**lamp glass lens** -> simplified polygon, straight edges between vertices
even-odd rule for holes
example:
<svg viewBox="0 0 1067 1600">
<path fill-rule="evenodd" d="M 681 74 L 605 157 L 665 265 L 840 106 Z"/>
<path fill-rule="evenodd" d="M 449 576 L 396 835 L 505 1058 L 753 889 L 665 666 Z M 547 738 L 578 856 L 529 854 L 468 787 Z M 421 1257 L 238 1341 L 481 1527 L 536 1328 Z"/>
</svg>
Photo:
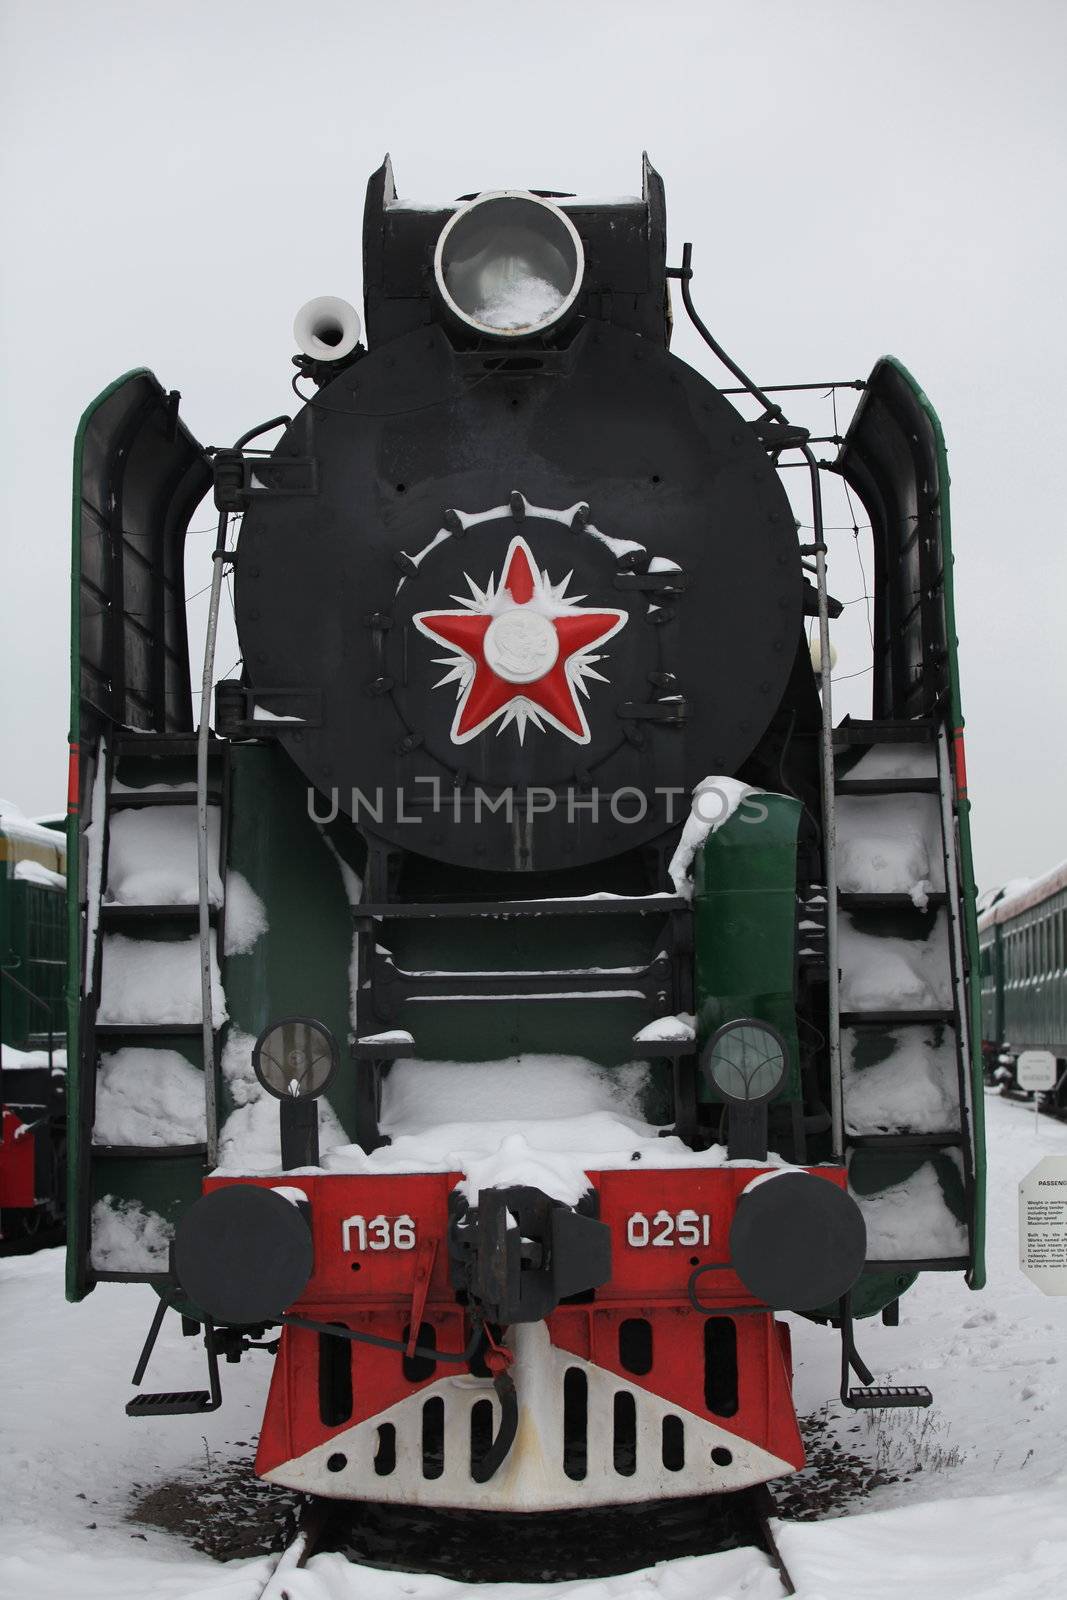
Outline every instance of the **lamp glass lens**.
<svg viewBox="0 0 1067 1600">
<path fill-rule="evenodd" d="M 257 1044 L 254 1060 L 256 1073 L 263 1085 L 278 1098 L 314 1098 L 323 1092 L 337 1063 L 337 1047 L 331 1033 L 310 1019 L 294 1018 L 285 1020 L 268 1029 Z"/>
<path fill-rule="evenodd" d="M 463 315 L 481 326 L 504 333 L 535 331 L 550 326 L 574 290 L 581 266 L 570 230 L 550 208 L 520 197 L 503 197 L 483 202 L 457 217 L 442 248 L 441 265 L 444 287 Z"/>
<path fill-rule="evenodd" d="M 775 1032 L 756 1023 L 740 1023 L 722 1031 L 714 1041 L 706 1060 L 706 1068 L 714 1085 L 725 1098 L 737 1102 L 761 1101 L 767 1098 L 778 1089 L 786 1075 L 787 1059 L 783 1042 Z"/>
</svg>

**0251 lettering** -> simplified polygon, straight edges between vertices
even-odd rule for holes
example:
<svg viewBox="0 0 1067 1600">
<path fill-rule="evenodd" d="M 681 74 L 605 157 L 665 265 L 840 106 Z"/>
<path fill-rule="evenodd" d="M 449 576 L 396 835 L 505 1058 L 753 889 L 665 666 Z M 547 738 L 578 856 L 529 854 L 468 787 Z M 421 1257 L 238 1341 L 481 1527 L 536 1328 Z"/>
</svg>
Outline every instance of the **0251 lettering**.
<svg viewBox="0 0 1067 1600">
<path fill-rule="evenodd" d="M 657 1211 L 651 1219 L 642 1212 L 632 1213 L 626 1221 L 626 1242 L 633 1248 L 680 1246 L 684 1247 L 707 1246 L 711 1244 L 711 1216 L 706 1213 L 700 1214 L 690 1209 L 683 1209 L 674 1214 L 664 1210 Z"/>
</svg>

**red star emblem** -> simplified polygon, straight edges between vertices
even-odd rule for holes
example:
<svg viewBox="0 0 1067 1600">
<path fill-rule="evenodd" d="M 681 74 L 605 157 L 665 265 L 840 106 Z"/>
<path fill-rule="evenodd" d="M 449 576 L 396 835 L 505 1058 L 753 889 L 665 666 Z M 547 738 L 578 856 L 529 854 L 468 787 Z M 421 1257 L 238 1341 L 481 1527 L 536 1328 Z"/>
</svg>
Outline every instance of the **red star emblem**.
<svg viewBox="0 0 1067 1600">
<path fill-rule="evenodd" d="M 463 609 L 416 613 L 412 620 L 424 635 L 447 646 L 454 653 L 434 660 L 450 669 L 435 687 L 457 682 L 461 688 L 450 737 L 457 745 L 471 740 L 499 719 L 498 733 L 513 722 L 522 743 L 527 725 L 551 726 L 577 743 L 588 744 L 591 733 L 580 696 L 588 696 L 587 679 L 607 680 L 592 665 L 602 658 L 590 652 L 624 627 L 629 615 L 624 611 L 583 609 L 577 603 L 586 597 L 565 594 L 571 573 L 556 585 L 537 566 L 524 538 L 511 540 L 499 586 L 492 577 L 483 591 L 467 576 L 473 599 L 453 595 Z"/>
</svg>

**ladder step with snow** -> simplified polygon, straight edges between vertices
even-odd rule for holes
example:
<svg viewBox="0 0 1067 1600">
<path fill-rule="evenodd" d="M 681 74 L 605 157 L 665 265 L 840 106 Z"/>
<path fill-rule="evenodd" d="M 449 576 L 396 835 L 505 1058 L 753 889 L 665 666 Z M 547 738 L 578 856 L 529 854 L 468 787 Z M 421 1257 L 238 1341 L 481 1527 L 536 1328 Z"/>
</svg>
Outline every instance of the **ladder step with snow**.
<svg viewBox="0 0 1067 1600">
<path fill-rule="evenodd" d="M 843 722 L 835 732 L 835 802 L 842 1087 L 845 1153 L 852 1186 L 868 1224 L 868 1270 L 911 1271 L 967 1267 L 970 1251 L 967 1222 L 974 1169 L 969 1102 L 969 1034 L 961 932 L 961 890 L 953 821 L 953 783 L 944 731 L 932 719 Z"/>
</svg>

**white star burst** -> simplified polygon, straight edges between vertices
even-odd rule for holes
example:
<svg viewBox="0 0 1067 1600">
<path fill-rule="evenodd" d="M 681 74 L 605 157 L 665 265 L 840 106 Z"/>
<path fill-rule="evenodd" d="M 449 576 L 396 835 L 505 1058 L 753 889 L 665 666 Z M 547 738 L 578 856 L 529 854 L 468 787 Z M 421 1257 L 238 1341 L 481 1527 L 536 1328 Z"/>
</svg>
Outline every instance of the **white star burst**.
<svg viewBox="0 0 1067 1600">
<path fill-rule="evenodd" d="M 588 597 L 584 594 L 567 594 L 567 588 L 573 577 L 573 568 L 557 583 L 553 583 L 545 571 L 534 560 L 530 563 L 534 584 L 534 596 L 528 604 L 542 614 L 551 617 L 573 614 Z M 512 608 L 513 603 L 506 589 L 500 590 L 495 572 L 482 590 L 468 573 L 463 574 L 472 595 L 450 595 L 451 600 L 473 613 L 496 616 Z M 528 725 L 543 733 L 548 725 L 539 708 L 523 697 L 518 695 L 498 717 L 497 737 L 514 724 L 520 745 L 524 744 Z M 587 699 L 589 695 L 588 679 L 606 683 L 611 681 L 593 665 L 603 660 L 603 654 L 579 648 L 568 660 L 565 669 L 576 690 Z M 463 689 L 474 675 L 474 668 L 469 656 L 457 649 L 447 656 L 432 658 L 434 664 L 449 668 L 433 687 L 440 688 L 456 682 Z"/>
<path fill-rule="evenodd" d="M 432 658 L 433 664 L 446 669 L 434 688 L 457 687 L 457 707 L 451 735 L 455 743 L 464 743 L 497 722 L 497 736 L 507 727 L 514 728 L 521 746 L 530 727 L 545 733 L 554 729 L 579 743 L 589 743 L 590 731 L 582 703 L 589 699 L 591 682 L 610 683 L 597 665 L 605 660 L 602 645 L 626 623 L 626 612 L 584 607 L 587 595 L 569 592 L 574 577 L 573 568 L 555 583 L 537 562 L 525 538 L 515 534 L 499 569 L 490 573 L 483 585 L 466 572 L 462 574 L 469 593 L 450 595 L 457 611 L 421 612 L 414 616 L 415 625 L 448 652 Z M 569 629 L 555 664 L 545 655 L 543 673 L 532 680 L 515 676 L 485 659 L 482 644 L 492 624 L 519 611 L 553 622 L 558 641 L 563 619 L 593 618 L 593 626 Z M 460 626 L 460 618 L 485 618 L 485 623 L 472 631 Z M 469 714 L 472 694 L 477 711 Z"/>
</svg>

